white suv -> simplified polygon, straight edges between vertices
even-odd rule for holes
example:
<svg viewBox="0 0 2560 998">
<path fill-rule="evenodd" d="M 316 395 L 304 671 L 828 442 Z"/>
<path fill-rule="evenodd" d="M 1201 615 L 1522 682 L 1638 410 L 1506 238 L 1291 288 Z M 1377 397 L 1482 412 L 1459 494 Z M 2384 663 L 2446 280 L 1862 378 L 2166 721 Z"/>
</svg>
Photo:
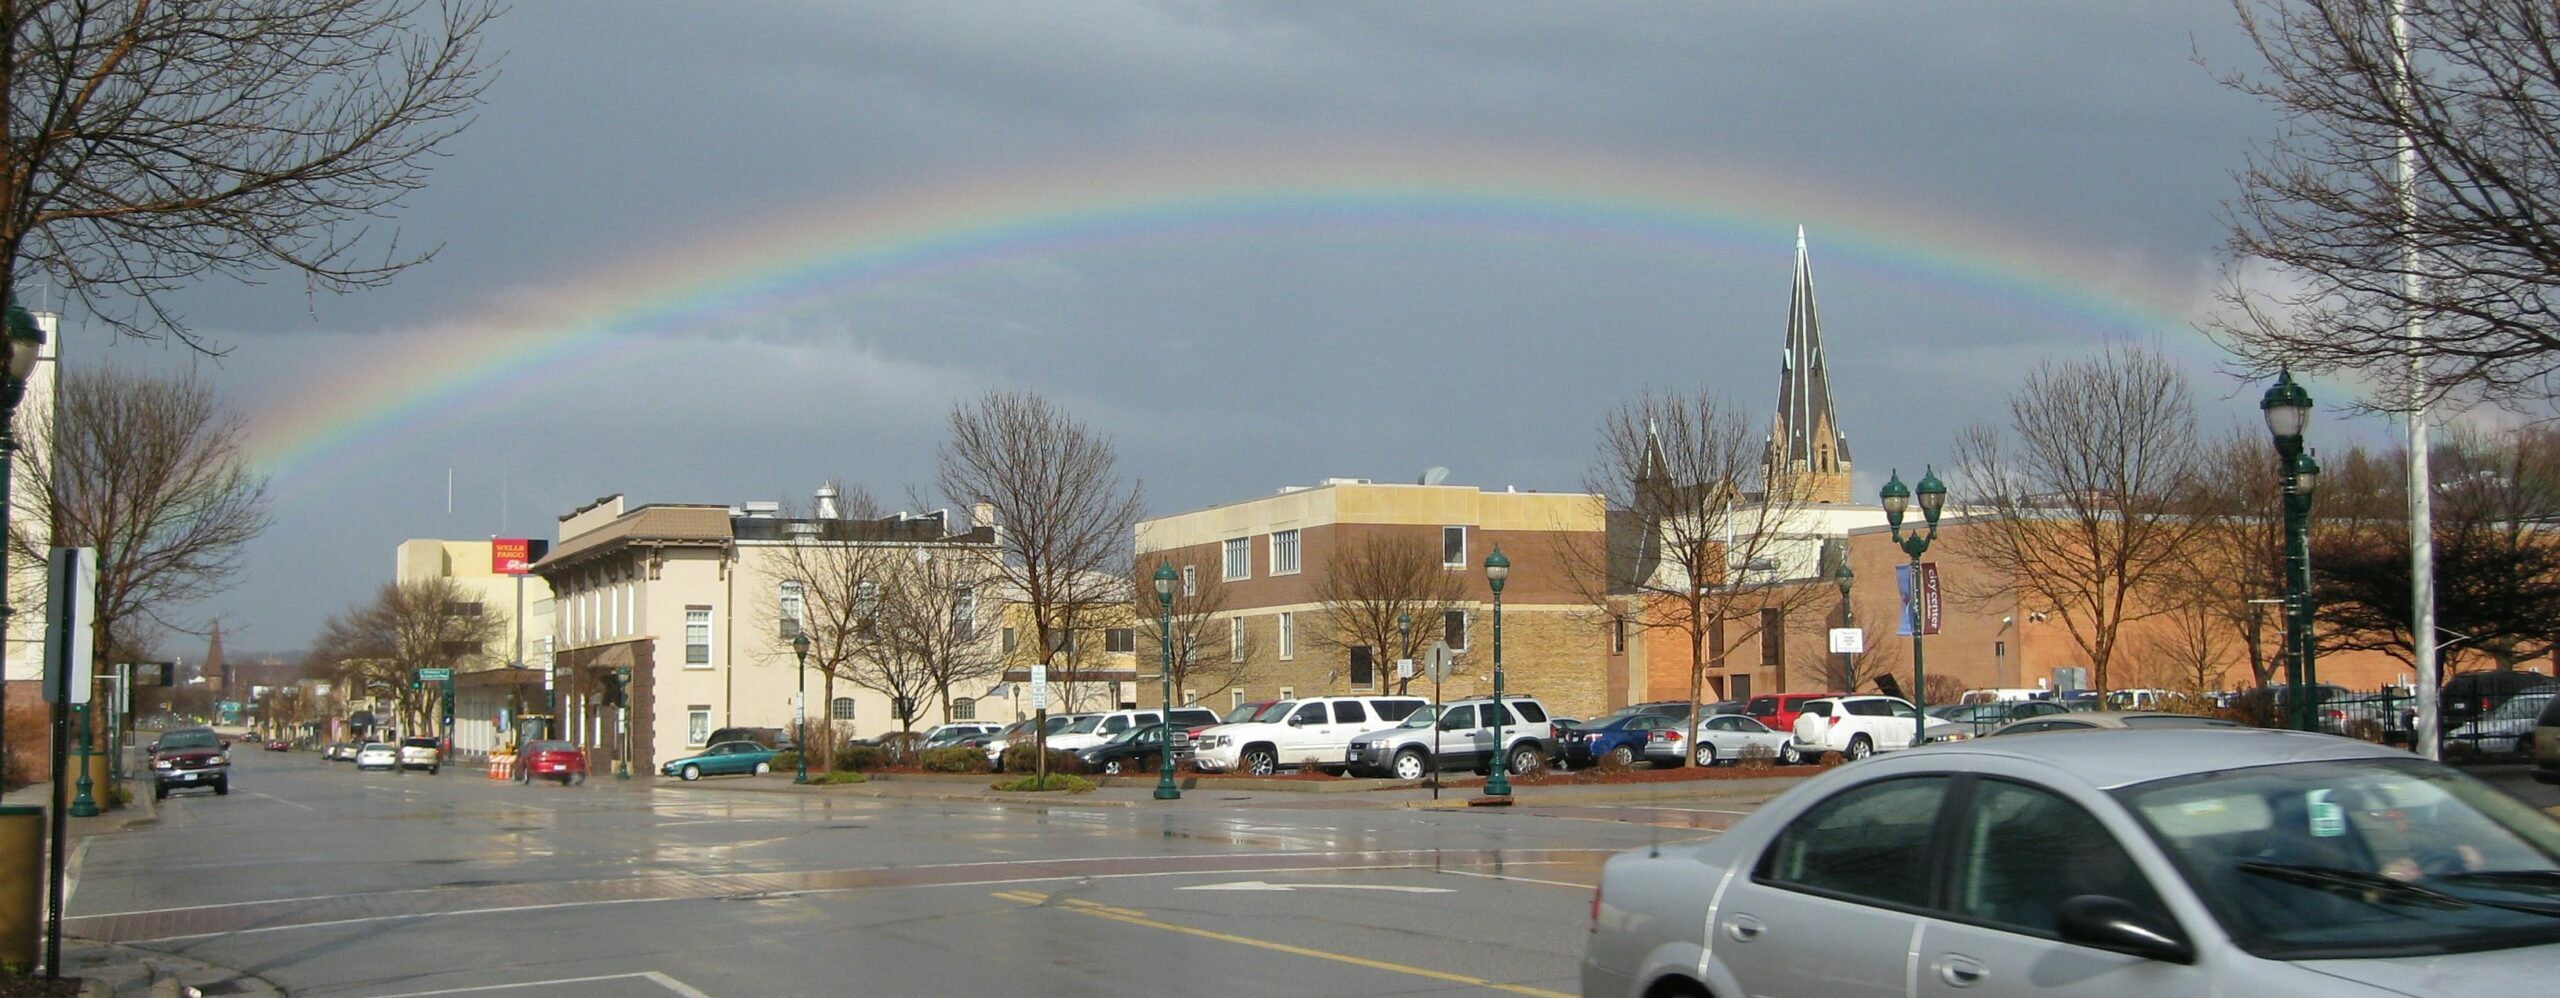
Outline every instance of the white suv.
<svg viewBox="0 0 2560 998">
<path fill-rule="evenodd" d="M 1049 735 L 1046 746 L 1053 751 L 1080 751 L 1100 745 L 1133 727 L 1153 726 L 1160 723 L 1160 711 L 1153 709 L 1125 710 L 1088 716 L 1060 732 Z M 1206 708 L 1177 707 L 1171 713 L 1175 724 L 1187 728 L 1193 725 L 1215 723 L 1218 715 Z"/>
<path fill-rule="evenodd" d="M 1862 695 L 1813 700 L 1805 704 L 1796 718 L 1792 742 L 1799 753 L 1809 757 L 1836 751 L 1851 759 L 1862 759 L 1876 752 L 1912 747 L 1919 713 L 1912 704 L 1896 696 Z M 1935 717 L 1927 721 L 1927 741 L 1951 741 L 1969 738 L 1967 726 Z"/>
<path fill-rule="evenodd" d="M 1346 769 L 1346 752 L 1354 736 L 1400 722 L 1426 704 L 1421 697 L 1379 696 L 1339 696 L 1273 702 L 1249 721 L 1207 728 L 1196 741 L 1195 768 L 1210 772 L 1240 772 L 1266 776 L 1283 767 L 1314 767 L 1329 770 Z"/>
</svg>

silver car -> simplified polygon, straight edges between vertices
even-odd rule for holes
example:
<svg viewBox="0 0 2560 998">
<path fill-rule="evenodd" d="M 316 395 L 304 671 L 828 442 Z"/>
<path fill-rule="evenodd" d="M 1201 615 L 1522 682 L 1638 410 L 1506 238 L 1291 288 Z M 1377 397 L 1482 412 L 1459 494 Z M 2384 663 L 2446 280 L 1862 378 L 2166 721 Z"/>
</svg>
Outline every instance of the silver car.
<svg viewBox="0 0 2560 998">
<path fill-rule="evenodd" d="M 2560 821 L 2464 774 L 2381 746 L 2318 734 L 2254 729 L 2130 730 L 2054 738 L 1993 738 L 1919 748 L 1844 766 L 1804 782 L 1711 841 L 1618 854 L 1604 866 L 1582 973 L 1584 996 L 1759 995 L 2389 996 L 2506 994 L 2560 971 Z"/>
<path fill-rule="evenodd" d="M 1775 731 L 1754 718 L 1741 715 L 1713 715 L 1702 719 L 1696 734 L 1698 744 L 1686 751 L 1684 742 L 1689 736 L 1688 724 L 1684 719 L 1667 728 L 1654 730 L 1649 736 L 1644 751 L 1646 758 L 1655 764 L 1677 766 L 1693 761 L 1701 767 L 1736 761 L 1755 747 L 1766 752 L 1771 760 L 1791 764 L 1801 760 L 1789 733 Z"/>
</svg>

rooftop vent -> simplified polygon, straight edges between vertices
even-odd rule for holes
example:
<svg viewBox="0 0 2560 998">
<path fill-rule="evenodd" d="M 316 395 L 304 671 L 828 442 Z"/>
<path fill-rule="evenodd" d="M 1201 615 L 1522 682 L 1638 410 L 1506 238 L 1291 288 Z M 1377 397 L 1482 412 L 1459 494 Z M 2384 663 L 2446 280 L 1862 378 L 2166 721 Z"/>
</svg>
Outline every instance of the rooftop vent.
<svg viewBox="0 0 2560 998">
<path fill-rule="evenodd" d="M 778 501 L 748 501 L 741 504 L 741 510 L 747 518 L 767 519 L 776 518 L 779 514 L 782 504 Z"/>
</svg>

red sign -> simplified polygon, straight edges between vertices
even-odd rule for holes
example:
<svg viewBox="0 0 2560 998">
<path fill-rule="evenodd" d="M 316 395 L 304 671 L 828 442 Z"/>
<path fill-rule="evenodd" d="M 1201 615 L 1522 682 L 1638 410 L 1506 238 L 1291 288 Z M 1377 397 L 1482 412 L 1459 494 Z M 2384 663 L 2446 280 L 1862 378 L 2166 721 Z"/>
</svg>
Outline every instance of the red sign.
<svg viewBox="0 0 2560 998">
<path fill-rule="evenodd" d="M 1942 605 L 1939 573 L 1935 563 L 1920 563 L 1922 585 L 1921 590 L 1922 634 L 1939 634 L 1942 617 Z"/>
<path fill-rule="evenodd" d="M 528 574 L 531 561 L 530 541 L 526 539 L 492 539 L 492 572 L 503 575 L 521 575 Z"/>
</svg>

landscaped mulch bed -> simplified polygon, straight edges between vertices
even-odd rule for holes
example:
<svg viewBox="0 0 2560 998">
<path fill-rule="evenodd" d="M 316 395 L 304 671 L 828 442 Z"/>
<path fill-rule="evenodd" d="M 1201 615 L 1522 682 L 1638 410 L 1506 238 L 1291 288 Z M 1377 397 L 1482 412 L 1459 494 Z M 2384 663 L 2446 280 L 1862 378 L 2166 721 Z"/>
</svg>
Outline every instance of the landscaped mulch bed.
<svg viewBox="0 0 2560 998">
<path fill-rule="evenodd" d="M 68 977 L 49 980 L 40 976 L 9 973 L 0 973 L 0 998 L 69 998 L 81 994 L 82 978 Z"/>
<path fill-rule="evenodd" d="M 1597 768 L 1563 772 L 1552 771 L 1512 776 L 1513 785 L 1541 786 L 1675 783 L 1807 777 L 1831 768 L 1827 766 L 1773 766 L 1764 768 L 1726 767 L 1633 768 L 1620 770 Z M 1470 776 L 1463 779 L 1444 780 L 1443 788 L 1479 788 L 1486 782 L 1483 777 Z"/>
</svg>

